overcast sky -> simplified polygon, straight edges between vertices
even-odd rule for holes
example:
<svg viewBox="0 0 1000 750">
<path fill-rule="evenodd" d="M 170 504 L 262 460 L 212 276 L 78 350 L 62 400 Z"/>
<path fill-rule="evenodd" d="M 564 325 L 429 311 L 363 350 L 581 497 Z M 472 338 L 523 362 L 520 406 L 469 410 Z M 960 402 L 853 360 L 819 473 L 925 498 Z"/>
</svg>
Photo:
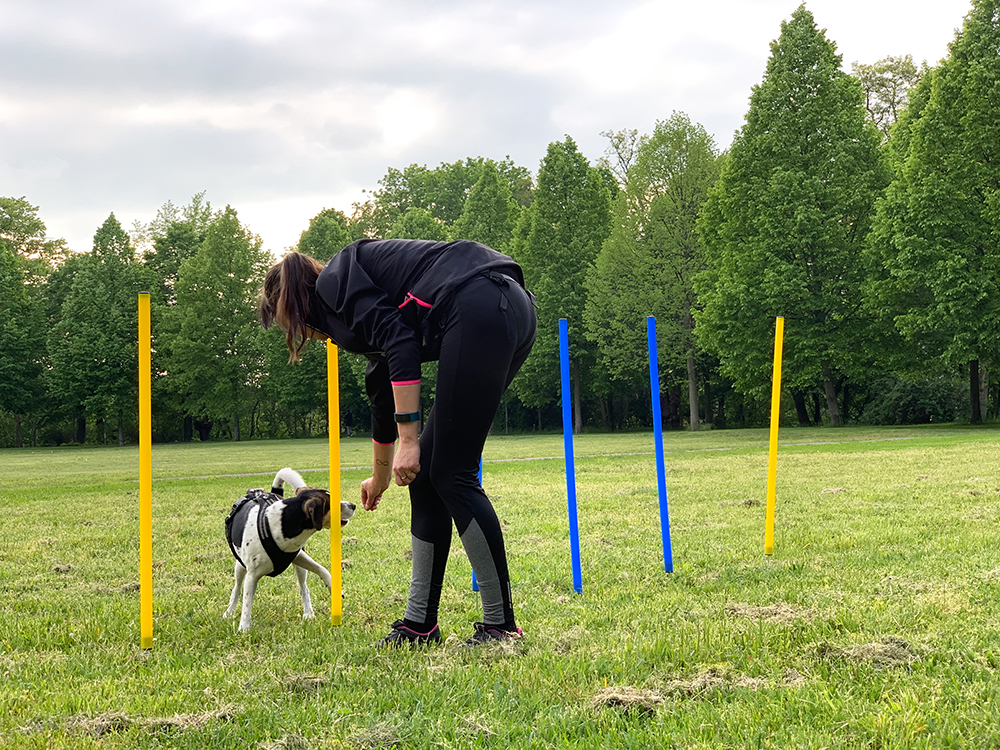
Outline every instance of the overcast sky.
<svg viewBox="0 0 1000 750">
<path fill-rule="evenodd" d="M 73 250 L 89 250 L 94 232 L 112 210 L 125 227 L 150 220 L 167 199 L 181 206 L 200 190 L 217 209 L 229 203 L 275 253 L 295 244 L 311 217 L 327 206 L 349 212 L 363 189 L 374 189 L 388 167 L 449 162 L 472 156 L 512 159 L 535 173 L 549 143 L 570 134 L 587 157 L 596 162 L 607 144 L 600 131 L 633 128 L 646 132 L 677 109 L 704 125 L 723 148 L 743 122 L 752 85 L 760 82 L 772 42 L 799 0 L 506 0 L 502 2 L 455 0 L 0 0 L 0 195 L 26 198 L 39 208 L 50 237 L 65 237 Z M 933 64 L 942 58 L 970 6 L 969 0 L 808 0 L 807 7 L 844 57 L 844 66 L 907 53 Z"/>
</svg>

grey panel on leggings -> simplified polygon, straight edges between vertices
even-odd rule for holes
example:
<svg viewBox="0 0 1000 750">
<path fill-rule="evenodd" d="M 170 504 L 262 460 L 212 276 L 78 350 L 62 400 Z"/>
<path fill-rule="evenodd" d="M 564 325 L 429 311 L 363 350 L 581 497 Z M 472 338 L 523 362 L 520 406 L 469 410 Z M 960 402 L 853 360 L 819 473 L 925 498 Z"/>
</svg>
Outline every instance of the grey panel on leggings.
<svg viewBox="0 0 1000 750">
<path fill-rule="evenodd" d="M 477 520 L 473 519 L 466 531 L 459 537 L 476 574 L 482 599 L 483 613 L 483 622 L 490 625 L 504 624 L 504 601 L 496 566 L 486 538 Z"/>
<path fill-rule="evenodd" d="M 434 560 L 434 544 L 411 536 L 412 550 L 412 576 L 407 605 L 404 617 L 409 620 L 419 623 L 426 622 Z"/>
</svg>

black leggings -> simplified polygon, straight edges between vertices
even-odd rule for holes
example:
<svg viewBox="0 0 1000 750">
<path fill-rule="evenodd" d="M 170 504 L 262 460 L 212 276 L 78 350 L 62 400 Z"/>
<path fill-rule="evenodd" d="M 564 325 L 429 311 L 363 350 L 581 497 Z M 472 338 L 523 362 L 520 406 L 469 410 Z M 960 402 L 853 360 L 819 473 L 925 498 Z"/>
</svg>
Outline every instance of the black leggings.
<svg viewBox="0 0 1000 750">
<path fill-rule="evenodd" d="M 478 479 L 481 454 L 503 393 L 531 351 L 536 331 L 535 311 L 527 292 L 513 280 L 494 275 L 475 277 L 454 292 L 441 314 L 442 336 L 435 400 L 420 438 L 420 472 L 410 486 L 413 573 L 405 617 L 410 624 L 432 628 L 437 622 L 439 603 L 454 521 L 480 586 L 485 624 L 514 626 L 509 574 L 503 538 L 498 518 Z"/>
</svg>

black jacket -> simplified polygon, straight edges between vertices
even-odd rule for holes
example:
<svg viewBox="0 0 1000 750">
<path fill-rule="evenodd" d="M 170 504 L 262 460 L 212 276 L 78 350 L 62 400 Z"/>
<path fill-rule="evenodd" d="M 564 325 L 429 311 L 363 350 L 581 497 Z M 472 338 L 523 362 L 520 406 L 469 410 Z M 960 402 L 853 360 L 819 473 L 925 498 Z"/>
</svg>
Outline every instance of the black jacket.
<svg viewBox="0 0 1000 750">
<path fill-rule="evenodd" d="M 510 276 L 523 285 L 523 274 L 520 267 L 509 257 L 478 243 L 468 241 L 442 242 L 414 240 L 378 240 L 362 239 L 346 247 L 330 260 L 317 279 L 315 301 L 310 307 L 309 325 L 324 333 L 345 350 L 368 355 L 366 389 L 372 404 L 373 440 L 389 444 L 397 438 L 391 385 L 420 383 L 420 362 L 436 360 L 440 349 L 440 332 L 437 313 L 455 289 L 481 272 L 493 271 Z"/>
</svg>

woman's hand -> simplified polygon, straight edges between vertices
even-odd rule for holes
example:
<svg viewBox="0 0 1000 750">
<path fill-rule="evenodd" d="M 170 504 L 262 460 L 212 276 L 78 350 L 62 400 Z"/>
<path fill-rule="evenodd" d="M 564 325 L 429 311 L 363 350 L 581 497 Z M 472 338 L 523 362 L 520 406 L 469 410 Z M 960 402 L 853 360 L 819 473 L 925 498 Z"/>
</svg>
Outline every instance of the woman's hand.
<svg viewBox="0 0 1000 750">
<path fill-rule="evenodd" d="M 393 475 L 398 486 L 408 486 L 416 477 L 420 470 L 420 447 L 417 439 L 408 440 L 402 439 L 396 453 L 393 465 Z"/>
<path fill-rule="evenodd" d="M 390 484 L 388 480 L 382 482 L 378 480 L 374 476 L 364 480 L 361 484 L 361 497 L 362 507 L 366 510 L 375 510 L 378 506 L 382 498 L 383 494 Z"/>
</svg>

